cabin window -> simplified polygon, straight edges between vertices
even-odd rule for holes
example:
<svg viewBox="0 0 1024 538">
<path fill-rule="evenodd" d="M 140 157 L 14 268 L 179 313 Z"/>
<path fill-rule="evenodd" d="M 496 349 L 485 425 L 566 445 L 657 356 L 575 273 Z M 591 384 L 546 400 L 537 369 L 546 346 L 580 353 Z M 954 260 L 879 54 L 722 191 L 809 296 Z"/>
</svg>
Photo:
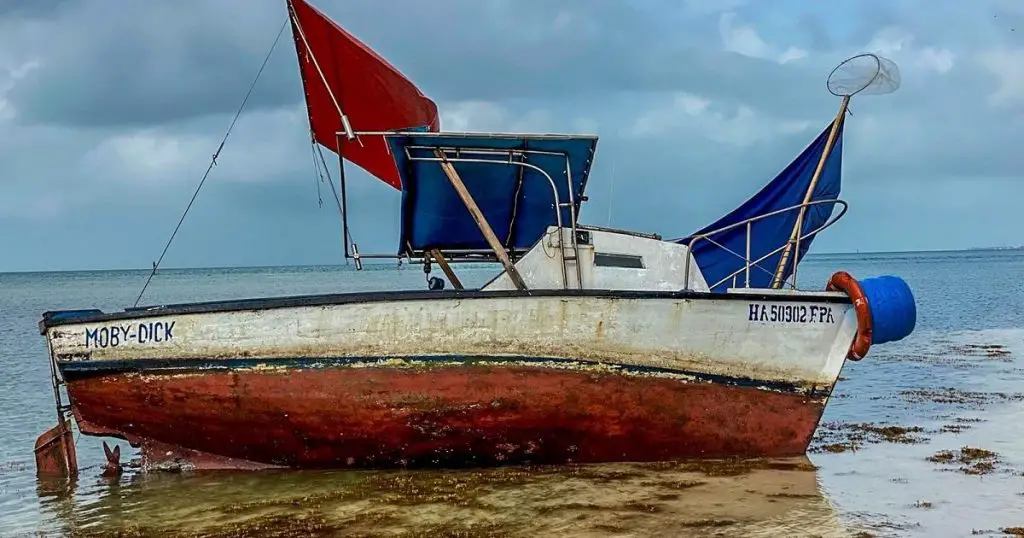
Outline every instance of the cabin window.
<svg viewBox="0 0 1024 538">
<path fill-rule="evenodd" d="M 595 253 L 595 257 L 594 262 L 596 266 L 603 267 L 629 268 L 634 269 L 644 269 L 645 267 L 641 256 L 623 254 Z"/>
</svg>

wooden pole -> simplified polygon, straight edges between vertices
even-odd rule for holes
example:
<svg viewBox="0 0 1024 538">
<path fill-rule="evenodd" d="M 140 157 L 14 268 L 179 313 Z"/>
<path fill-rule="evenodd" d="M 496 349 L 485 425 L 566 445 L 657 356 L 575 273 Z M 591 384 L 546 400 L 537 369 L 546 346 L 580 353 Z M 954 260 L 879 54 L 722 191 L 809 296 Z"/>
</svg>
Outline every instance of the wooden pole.
<svg viewBox="0 0 1024 538">
<path fill-rule="evenodd" d="M 795 245 L 799 243 L 802 226 L 806 211 L 821 173 L 834 145 L 840 127 L 845 119 L 845 115 L 849 104 L 850 96 L 843 96 L 839 109 L 827 139 L 826 145 L 818 162 L 810 183 L 805 195 L 789 239 L 783 252 L 776 270 L 770 287 L 776 289 L 782 286 L 784 271 Z"/>
<path fill-rule="evenodd" d="M 434 258 L 455 289 L 460 290 L 464 289 L 463 285 L 446 260 L 438 249 L 432 249 L 430 252 L 430 256 Z"/>
<path fill-rule="evenodd" d="M 342 126 L 349 140 L 353 140 L 356 138 L 350 123 L 333 91 L 330 86 L 316 58 L 300 24 L 291 0 L 289 0 L 288 5 L 290 18 L 293 23 L 293 31 L 297 32 L 303 43 L 311 61 L 317 71 L 326 91 L 334 104 L 342 122 Z"/>
<path fill-rule="evenodd" d="M 519 290 L 526 290 L 527 286 L 515 267 L 484 216 L 475 202 L 455 169 L 442 150 L 436 149 L 434 153 L 440 161 L 440 165 L 454 188 L 464 203 L 490 246 L 513 282 Z"/>
</svg>

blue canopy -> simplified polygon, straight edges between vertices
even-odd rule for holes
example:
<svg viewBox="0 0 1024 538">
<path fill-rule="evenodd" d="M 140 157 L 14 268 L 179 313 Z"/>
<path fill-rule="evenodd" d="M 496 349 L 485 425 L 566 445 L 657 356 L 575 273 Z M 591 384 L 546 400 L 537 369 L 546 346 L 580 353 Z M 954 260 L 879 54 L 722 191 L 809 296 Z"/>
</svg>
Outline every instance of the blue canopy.
<svg viewBox="0 0 1024 538">
<path fill-rule="evenodd" d="M 767 185 L 742 205 L 713 223 L 676 242 L 687 244 L 697 235 L 705 234 L 754 217 L 801 204 L 808 188 L 821 155 L 825 148 L 832 123 L 830 123 L 806 149 Z M 692 251 L 696 262 L 712 291 L 723 291 L 732 285 L 732 278 L 715 286 L 718 281 L 743 268 L 747 231 L 745 225 L 712 235 L 695 243 Z M 799 213 L 798 208 L 753 222 L 751 226 L 751 260 L 756 260 L 770 252 L 783 246 L 789 239 Z M 841 122 L 835 143 L 815 187 L 811 200 L 837 200 L 841 189 L 842 133 L 845 122 Z M 749 285 L 753 288 L 768 288 L 781 256 L 781 250 L 751 268 Z M 835 203 L 817 203 L 808 207 L 801 230 L 801 237 L 823 225 L 831 216 Z M 801 239 L 796 259 L 798 264 L 809 248 L 814 236 Z M 736 278 L 736 287 L 745 286 L 745 274 L 741 271 Z M 783 278 L 792 274 L 793 260 L 792 253 Z"/>
<path fill-rule="evenodd" d="M 447 178 L 434 152 L 436 148 L 442 148 L 501 243 L 509 249 L 526 249 L 534 245 L 549 226 L 557 223 L 554 192 L 550 181 L 538 169 L 549 175 L 557 190 L 559 203 L 569 202 L 570 183 L 577 216 L 596 148 L 597 136 L 589 136 L 452 133 L 394 133 L 387 136 L 402 182 L 402 214 L 400 251 L 422 251 L 435 248 L 450 250 L 491 250 L 465 205 Z M 562 224 L 568 227 L 572 221 L 568 206 L 560 208 Z"/>
</svg>

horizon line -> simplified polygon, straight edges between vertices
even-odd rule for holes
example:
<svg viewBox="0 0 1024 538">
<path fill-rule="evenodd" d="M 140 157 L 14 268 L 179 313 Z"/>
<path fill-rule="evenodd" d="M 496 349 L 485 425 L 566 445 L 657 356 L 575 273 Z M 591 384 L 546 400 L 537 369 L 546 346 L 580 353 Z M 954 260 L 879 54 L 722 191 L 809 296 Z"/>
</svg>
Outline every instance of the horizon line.
<svg viewBox="0 0 1024 538">
<path fill-rule="evenodd" d="M 944 249 L 918 250 L 832 252 L 810 253 L 806 254 L 804 260 L 833 256 L 843 256 L 858 255 L 862 256 L 942 253 L 1017 250 L 1024 250 L 1024 246 L 990 246 L 988 247 L 975 247 Z M 159 269 L 158 271 L 220 270 L 259 269 L 305 268 L 318 267 L 342 267 L 350 264 L 343 262 L 342 263 L 310 264 L 237 265 L 205 266 L 170 266 Z M 143 272 L 152 270 L 151 266 L 138 268 L 91 268 L 69 269 L 51 269 L 43 270 L 37 269 L 0 271 L 0 275 L 5 274 L 65 273 L 89 272 L 93 273 L 112 272 Z M 377 260 L 363 260 L 363 266 L 387 266 L 388 262 Z M 476 263 L 498 263 L 482 261 Z"/>
</svg>

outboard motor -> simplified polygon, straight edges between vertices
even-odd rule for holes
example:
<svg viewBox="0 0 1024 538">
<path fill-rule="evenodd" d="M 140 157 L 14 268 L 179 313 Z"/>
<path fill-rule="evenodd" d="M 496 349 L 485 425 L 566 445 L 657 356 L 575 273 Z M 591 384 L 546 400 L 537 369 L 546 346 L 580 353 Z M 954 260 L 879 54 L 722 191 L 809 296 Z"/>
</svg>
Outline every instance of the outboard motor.
<svg viewBox="0 0 1024 538">
<path fill-rule="evenodd" d="M 445 282 L 443 279 L 429 275 L 431 270 L 431 262 L 429 257 L 424 260 L 423 267 L 429 291 L 435 291 L 444 290 Z"/>
</svg>

